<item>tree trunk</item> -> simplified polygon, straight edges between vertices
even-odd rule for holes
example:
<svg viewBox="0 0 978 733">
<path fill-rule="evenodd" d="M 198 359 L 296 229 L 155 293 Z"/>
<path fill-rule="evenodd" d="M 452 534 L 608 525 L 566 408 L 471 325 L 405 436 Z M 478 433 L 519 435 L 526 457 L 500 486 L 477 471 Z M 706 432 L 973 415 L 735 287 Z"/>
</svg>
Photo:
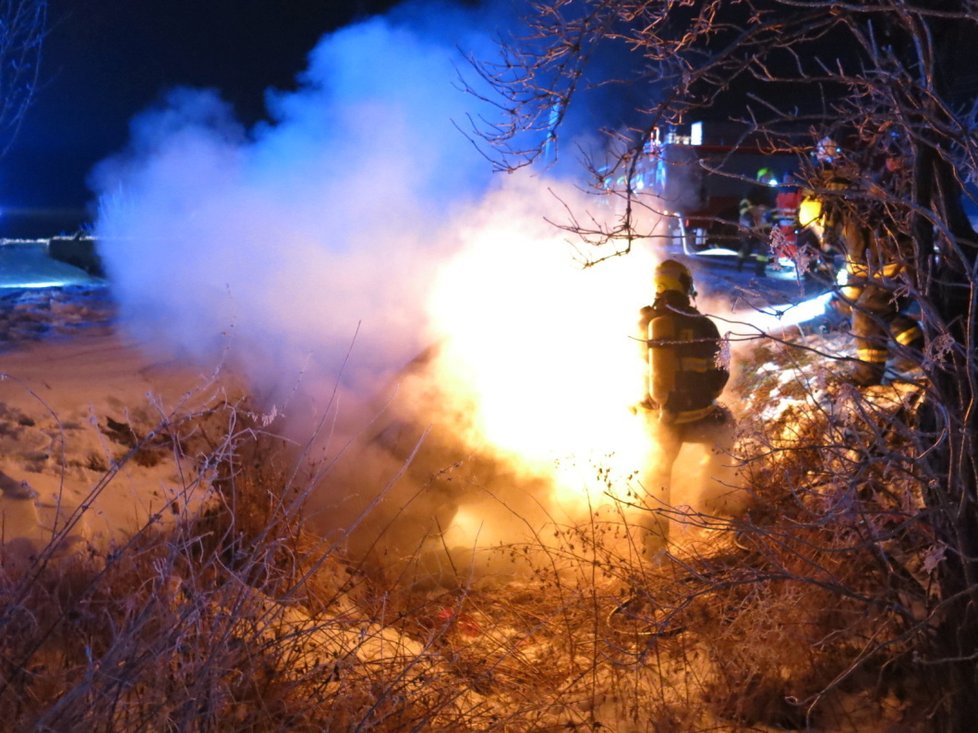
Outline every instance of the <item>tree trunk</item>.
<svg viewBox="0 0 978 733">
<path fill-rule="evenodd" d="M 937 323 L 944 325 L 956 346 L 943 364 L 930 368 L 932 389 L 922 422 L 923 432 L 940 442 L 928 456 L 930 486 L 926 498 L 936 540 L 947 547 L 938 571 L 942 606 L 939 618 L 933 659 L 940 673 L 937 680 L 943 695 L 935 721 L 937 730 L 954 732 L 972 729 L 978 716 L 978 530 L 978 422 L 975 315 L 975 234 L 961 207 L 958 188 L 948 163 L 936 157 L 922 168 L 931 173 L 931 185 L 915 187 L 916 204 L 928 200 L 948 224 L 951 239 L 938 246 L 937 264 L 929 281 L 927 300 L 937 308 Z M 934 227 L 914 224 L 915 234 Z M 936 241 L 932 233 L 924 242 Z M 931 339 L 942 334 L 930 333 Z"/>
</svg>

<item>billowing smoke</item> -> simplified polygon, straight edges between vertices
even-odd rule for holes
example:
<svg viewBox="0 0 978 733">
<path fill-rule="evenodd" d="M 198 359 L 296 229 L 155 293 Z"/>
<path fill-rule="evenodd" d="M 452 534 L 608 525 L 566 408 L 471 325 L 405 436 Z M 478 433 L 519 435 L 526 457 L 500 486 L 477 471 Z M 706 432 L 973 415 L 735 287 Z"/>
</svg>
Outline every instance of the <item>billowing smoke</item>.
<svg viewBox="0 0 978 733">
<path fill-rule="evenodd" d="M 447 531 L 461 503 L 488 500 L 505 514 L 535 508 L 550 517 L 557 484 L 572 493 L 612 455 L 622 475 L 633 475 L 649 452 L 641 422 L 626 408 L 640 397 L 641 359 L 631 333 L 638 308 L 649 295 L 650 252 L 588 270 L 581 269 L 564 234 L 543 219 L 561 220 L 569 209 L 599 219 L 616 216 L 606 201 L 587 197 L 572 185 L 524 174 L 492 177 L 489 163 L 457 127 L 485 112 L 456 83 L 463 60 L 456 47 L 479 50 L 486 18 L 457 10 L 440 14 L 429 11 L 373 19 L 325 36 L 311 54 L 296 91 L 268 93 L 269 121 L 246 130 L 215 91 L 178 89 L 133 122 L 129 149 L 100 165 L 91 178 L 101 205 L 96 235 L 127 327 L 149 343 L 178 349 L 205 365 L 225 359 L 247 374 L 256 393 L 288 419 L 308 407 L 315 423 L 337 384 L 347 400 L 338 410 L 339 435 L 331 433 L 321 483 L 330 522 L 345 526 L 384 491 L 384 521 L 407 528 L 402 550 L 429 531 Z M 407 474 L 398 473 L 417 448 Z"/>
<path fill-rule="evenodd" d="M 473 101 L 452 87 L 457 57 L 450 42 L 441 43 L 380 18 L 326 36 L 312 52 L 298 92 L 268 94 L 270 122 L 245 131 L 214 91 L 179 89 L 133 122 L 130 149 L 97 168 L 92 180 L 101 200 L 97 232 L 107 266 L 131 327 L 206 358 L 228 344 L 259 384 L 272 386 L 304 369 L 336 378 L 348 350 L 352 352 L 345 376 L 347 382 L 406 360 L 420 348 L 423 296 L 434 266 L 450 245 L 453 213 L 490 183 L 486 163 L 454 126 Z"/>
</svg>

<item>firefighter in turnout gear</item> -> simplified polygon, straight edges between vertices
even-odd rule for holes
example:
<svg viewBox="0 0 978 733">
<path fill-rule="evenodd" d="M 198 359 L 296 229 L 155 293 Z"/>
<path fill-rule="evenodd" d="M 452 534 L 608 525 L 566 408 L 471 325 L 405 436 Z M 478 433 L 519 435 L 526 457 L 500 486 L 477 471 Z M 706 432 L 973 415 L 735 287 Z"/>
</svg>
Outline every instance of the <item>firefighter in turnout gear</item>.
<svg viewBox="0 0 978 733">
<path fill-rule="evenodd" d="M 856 346 L 857 363 L 852 377 L 860 387 L 882 384 L 890 351 L 889 342 L 891 338 L 900 347 L 919 350 L 923 344 L 923 333 L 917 322 L 906 313 L 907 307 L 895 293 L 905 268 L 903 263 L 885 255 L 878 238 L 887 236 L 885 232 L 870 229 L 852 220 L 843 225 L 843 235 L 846 246 L 845 284 L 841 288 L 841 296 L 851 310 L 851 327 Z"/>
<path fill-rule="evenodd" d="M 715 324 L 694 307 L 690 299 L 695 296 L 692 275 L 683 264 L 675 260 L 665 260 L 654 270 L 655 298 L 653 304 L 641 309 L 639 326 L 647 364 L 647 392 L 643 404 L 658 451 L 646 481 L 648 514 L 643 515 L 643 541 L 650 555 L 664 547 L 668 536 L 668 517 L 672 468 L 684 443 L 706 444 L 710 450 L 709 477 L 718 477 L 727 470 L 734 437 L 734 422 L 730 411 L 716 402 L 729 379 L 722 339 Z"/>
<path fill-rule="evenodd" d="M 900 372 L 913 364 L 913 359 L 900 355 L 918 353 L 924 342 L 921 326 L 909 314 L 912 305 L 901 291 L 908 275 L 907 263 L 912 261 L 912 247 L 907 234 L 887 202 L 906 188 L 900 157 L 892 152 L 873 180 L 860 192 L 843 176 L 836 176 L 827 188 L 842 192 L 829 214 L 826 226 L 834 231 L 844 250 L 845 278 L 840 291 L 839 309 L 850 311 L 850 321 L 858 360 L 852 378 L 861 387 L 883 383 L 888 360 L 897 353 L 893 368 Z M 897 346 L 891 350 L 890 340 Z"/>
<path fill-rule="evenodd" d="M 744 195 L 738 206 L 739 224 L 741 231 L 741 243 L 737 261 L 737 270 L 742 271 L 744 264 L 754 255 L 754 274 L 764 277 L 769 259 L 768 239 L 771 227 L 769 218 L 774 204 L 773 190 L 767 182 L 771 177 L 771 170 L 762 167 L 757 173 L 757 180 Z"/>
</svg>

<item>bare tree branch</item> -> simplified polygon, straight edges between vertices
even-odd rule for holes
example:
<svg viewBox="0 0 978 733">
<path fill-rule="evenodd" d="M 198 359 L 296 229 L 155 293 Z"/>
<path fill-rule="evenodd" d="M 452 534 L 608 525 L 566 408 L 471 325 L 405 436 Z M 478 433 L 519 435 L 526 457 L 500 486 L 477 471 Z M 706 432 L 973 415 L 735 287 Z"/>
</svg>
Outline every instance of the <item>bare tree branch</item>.
<svg viewBox="0 0 978 733">
<path fill-rule="evenodd" d="M 43 43 L 47 26 L 47 0 L 0 0 L 0 158 L 8 151 L 22 124 L 25 114 L 33 99 L 38 85 L 42 55 Z"/>
<path fill-rule="evenodd" d="M 963 62 L 965 51 L 978 45 L 978 3 L 973 0 L 866 0 L 862 2 L 803 0 L 684 1 L 680 0 L 539 0 L 531 4 L 523 35 L 503 43 L 502 64 L 479 64 L 480 74 L 501 97 L 506 120 L 481 132 L 500 170 L 508 170 L 545 160 L 591 90 L 612 88 L 640 99 L 627 113 L 606 118 L 591 131 L 603 136 L 605 146 L 584 159 L 582 169 L 595 192 L 621 200 L 621 217 L 607 222 L 569 212 L 564 228 L 580 237 L 583 259 L 590 264 L 627 253 L 637 239 L 650 237 L 667 208 L 660 192 L 633 183 L 642 166 L 650 163 L 649 141 L 660 131 L 701 119 L 738 122 L 742 134 L 721 154 L 700 153 L 698 165 L 711 176 L 739 177 L 732 156 L 747 149 L 794 156 L 796 179 L 827 208 L 876 228 L 874 256 L 900 267 L 876 285 L 892 298 L 908 298 L 919 304 L 926 345 L 912 355 L 927 373 L 927 388 L 913 436 L 917 453 L 911 471 L 924 489 L 924 508 L 916 519 L 927 524 L 939 553 L 940 610 L 928 617 L 937 635 L 921 637 L 920 657 L 940 672 L 947 697 L 938 702 L 942 730 L 961 730 L 978 716 L 978 704 L 970 693 L 978 683 L 973 662 L 978 648 L 978 295 L 978 236 L 964 207 L 978 204 L 978 77 Z M 839 144 L 830 176 L 813 154 L 824 137 Z M 889 643 L 878 639 L 861 650 L 846 675 Z M 864 535 L 883 567 L 890 557 L 878 535 Z M 837 475 L 832 481 L 851 482 L 852 476 Z"/>
</svg>

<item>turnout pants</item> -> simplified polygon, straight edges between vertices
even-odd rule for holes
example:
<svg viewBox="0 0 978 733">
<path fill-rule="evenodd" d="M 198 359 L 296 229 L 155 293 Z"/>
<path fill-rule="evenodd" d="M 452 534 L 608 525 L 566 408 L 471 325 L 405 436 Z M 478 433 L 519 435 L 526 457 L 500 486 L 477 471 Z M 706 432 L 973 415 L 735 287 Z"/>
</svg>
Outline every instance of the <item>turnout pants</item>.
<svg viewBox="0 0 978 733">
<path fill-rule="evenodd" d="M 688 443 L 701 444 L 707 447 L 710 456 L 702 475 L 706 477 L 701 488 L 708 510 L 723 509 L 723 498 L 736 490 L 726 482 L 733 474 L 731 453 L 735 436 L 735 424 L 731 414 L 727 408 L 717 405 L 708 416 L 688 423 L 665 423 L 659 420 L 659 411 L 649 411 L 650 430 L 658 448 L 645 482 L 646 506 L 639 521 L 646 555 L 651 556 L 666 546 L 669 532 L 669 518 L 673 511 L 671 503 L 674 464 L 683 446 Z"/>
<path fill-rule="evenodd" d="M 914 320 L 901 312 L 891 291 L 873 283 L 867 283 L 862 289 L 852 306 L 851 325 L 857 349 L 858 362 L 853 375 L 855 381 L 862 386 L 880 384 L 883 380 L 885 368 L 890 353 L 889 342 L 891 338 L 899 347 L 920 348 L 922 340 L 921 330 Z"/>
</svg>

